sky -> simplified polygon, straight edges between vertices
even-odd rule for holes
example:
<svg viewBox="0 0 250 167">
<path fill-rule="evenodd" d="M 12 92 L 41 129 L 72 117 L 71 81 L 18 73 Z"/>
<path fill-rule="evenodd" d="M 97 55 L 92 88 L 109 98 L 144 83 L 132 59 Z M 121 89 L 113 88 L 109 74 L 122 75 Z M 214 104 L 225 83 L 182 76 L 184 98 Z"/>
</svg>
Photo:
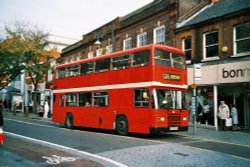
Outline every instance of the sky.
<svg viewBox="0 0 250 167">
<path fill-rule="evenodd" d="M 111 21 L 117 17 L 126 15 L 135 10 L 153 1 L 154 0 L 0 0 L 0 37 L 3 37 L 2 28 L 6 25 L 11 25 L 14 21 L 29 22 L 34 25 L 38 25 L 39 28 L 54 35 L 66 37 L 78 40 L 82 39 L 82 35 L 86 34 L 99 27 Z"/>
</svg>

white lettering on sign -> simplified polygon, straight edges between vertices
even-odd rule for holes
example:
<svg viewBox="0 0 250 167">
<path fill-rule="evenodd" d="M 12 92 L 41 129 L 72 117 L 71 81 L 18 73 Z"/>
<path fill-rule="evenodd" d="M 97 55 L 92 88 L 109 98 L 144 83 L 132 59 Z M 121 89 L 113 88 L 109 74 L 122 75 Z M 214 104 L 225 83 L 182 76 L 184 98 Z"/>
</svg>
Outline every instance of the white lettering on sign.
<svg viewBox="0 0 250 167">
<path fill-rule="evenodd" d="M 41 157 L 48 160 L 45 161 L 49 164 L 58 164 L 62 162 L 76 161 L 75 160 L 75 159 L 71 157 L 63 157 L 55 155 L 51 155 L 51 157 L 45 156 Z"/>
</svg>

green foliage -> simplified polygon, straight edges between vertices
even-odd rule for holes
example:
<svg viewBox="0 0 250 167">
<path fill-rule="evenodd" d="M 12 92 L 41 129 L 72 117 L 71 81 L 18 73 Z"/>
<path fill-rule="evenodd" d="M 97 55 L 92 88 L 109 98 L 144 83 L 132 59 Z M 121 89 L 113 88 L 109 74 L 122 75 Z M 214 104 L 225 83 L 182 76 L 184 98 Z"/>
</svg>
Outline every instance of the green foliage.
<svg viewBox="0 0 250 167">
<path fill-rule="evenodd" d="M 1 81 L 7 81 L 0 83 L 0 90 L 4 88 L 7 84 L 11 82 L 26 69 L 26 71 L 30 74 L 32 82 L 35 88 L 36 89 L 39 82 L 43 80 L 45 73 L 50 69 L 49 60 L 52 56 L 52 52 L 45 49 L 48 45 L 47 39 L 49 34 L 42 31 L 36 26 L 32 26 L 28 23 L 24 23 L 16 22 L 14 25 L 14 30 L 12 30 L 12 27 L 5 27 L 6 39 L 0 40 L 0 77 Z"/>
</svg>

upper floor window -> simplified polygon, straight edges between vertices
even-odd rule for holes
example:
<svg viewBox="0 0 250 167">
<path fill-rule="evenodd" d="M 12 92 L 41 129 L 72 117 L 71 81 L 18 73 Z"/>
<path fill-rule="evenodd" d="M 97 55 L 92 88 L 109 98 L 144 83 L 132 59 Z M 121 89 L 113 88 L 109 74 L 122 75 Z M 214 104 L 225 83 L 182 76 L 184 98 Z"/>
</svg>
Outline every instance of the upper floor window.
<svg viewBox="0 0 250 167">
<path fill-rule="evenodd" d="M 100 49 L 96 50 L 96 56 L 101 56 L 103 53 L 103 49 L 102 48 L 98 48 Z"/>
<path fill-rule="evenodd" d="M 110 45 L 106 46 L 106 54 L 109 54 L 113 52 L 113 45 Z"/>
<path fill-rule="evenodd" d="M 88 53 L 88 58 L 93 58 L 94 56 L 93 51 L 92 51 Z"/>
<path fill-rule="evenodd" d="M 192 38 L 190 37 L 183 39 L 183 47 L 182 45 L 183 50 L 186 54 L 186 60 L 189 61 L 191 60 L 192 54 Z"/>
<path fill-rule="evenodd" d="M 213 58 L 218 56 L 218 31 L 215 31 L 211 32 L 204 34 L 204 59 L 206 59 Z"/>
<path fill-rule="evenodd" d="M 250 52 L 250 22 L 242 24 L 236 26 L 234 31 L 235 31 L 234 39 L 235 43 L 235 48 L 234 50 L 235 54 L 243 53 L 248 52 Z"/>
<path fill-rule="evenodd" d="M 138 35 L 137 36 L 137 47 L 138 47 L 142 46 L 147 45 L 147 33 L 146 32 Z"/>
<path fill-rule="evenodd" d="M 162 27 L 159 27 L 155 29 L 154 30 L 154 44 L 164 44 L 165 42 L 165 26 L 160 26 Z"/>
<path fill-rule="evenodd" d="M 123 50 L 128 50 L 132 48 L 132 38 L 127 38 L 129 39 L 125 39 L 123 42 Z"/>
</svg>

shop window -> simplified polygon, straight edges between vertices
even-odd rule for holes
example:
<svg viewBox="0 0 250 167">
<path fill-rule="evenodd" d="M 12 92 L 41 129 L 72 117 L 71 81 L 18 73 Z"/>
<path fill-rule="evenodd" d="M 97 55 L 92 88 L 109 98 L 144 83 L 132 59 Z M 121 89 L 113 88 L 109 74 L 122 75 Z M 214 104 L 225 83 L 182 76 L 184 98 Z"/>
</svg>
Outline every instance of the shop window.
<svg viewBox="0 0 250 167">
<path fill-rule="evenodd" d="M 218 32 L 216 31 L 212 32 L 211 32 L 204 34 L 204 59 L 215 58 L 213 57 L 218 57 Z"/>
<path fill-rule="evenodd" d="M 132 38 L 127 38 L 129 39 L 125 39 L 123 42 L 123 50 L 128 50 L 132 48 Z"/>
<path fill-rule="evenodd" d="M 159 27 L 155 29 L 154 30 L 154 44 L 163 44 L 164 46 L 165 42 L 165 26 L 160 26 L 162 27 Z"/>
<path fill-rule="evenodd" d="M 143 46 L 147 45 L 147 33 L 146 32 L 138 35 L 137 36 L 137 47 Z"/>
<path fill-rule="evenodd" d="M 147 89 L 137 89 L 139 90 L 134 90 L 134 106 L 137 107 L 148 107 L 149 105 L 149 90 Z"/>
<path fill-rule="evenodd" d="M 184 53 L 185 51 L 186 57 L 186 61 L 190 61 L 191 63 L 192 51 L 192 38 L 190 37 L 183 39 L 183 48 L 182 46 Z"/>
<path fill-rule="evenodd" d="M 250 52 L 250 22 L 242 24 L 236 26 L 234 30 L 235 32 L 235 36 L 234 34 L 235 40 L 234 38 L 235 44 L 235 54 L 246 53 L 246 52 Z"/>
</svg>

